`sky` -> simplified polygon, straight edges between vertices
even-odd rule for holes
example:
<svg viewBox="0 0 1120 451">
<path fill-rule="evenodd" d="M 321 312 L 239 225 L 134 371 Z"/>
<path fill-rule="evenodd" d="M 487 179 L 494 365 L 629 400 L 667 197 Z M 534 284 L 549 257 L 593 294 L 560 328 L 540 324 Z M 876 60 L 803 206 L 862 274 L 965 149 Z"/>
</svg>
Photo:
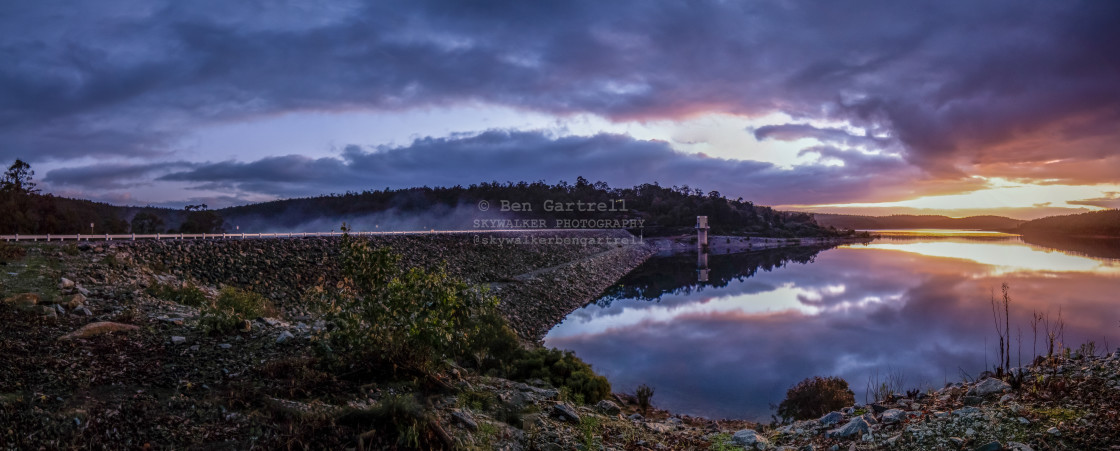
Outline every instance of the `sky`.
<svg viewBox="0 0 1120 451">
<path fill-rule="evenodd" d="M 574 181 L 578 176 L 619 186 L 653 183 L 692 187 L 792 210 L 865 214 L 995 214 L 1024 218 L 1120 207 L 1120 2 L 963 1 L 561 1 L 193 2 L 108 0 L 95 2 L 3 2 L 0 6 L 0 158 L 5 167 L 17 158 L 29 162 L 45 192 L 118 204 L 179 206 L 201 202 L 218 207 L 268 200 L 387 188 L 466 185 L 487 181 Z"/>
</svg>

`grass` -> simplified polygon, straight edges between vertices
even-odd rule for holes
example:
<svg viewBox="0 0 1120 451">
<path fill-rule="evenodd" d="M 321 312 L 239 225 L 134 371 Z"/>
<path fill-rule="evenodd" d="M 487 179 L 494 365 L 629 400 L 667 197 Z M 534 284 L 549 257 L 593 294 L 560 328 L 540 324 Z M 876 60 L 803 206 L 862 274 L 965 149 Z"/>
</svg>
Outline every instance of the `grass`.
<svg viewBox="0 0 1120 451">
<path fill-rule="evenodd" d="M 192 284 L 185 284 L 177 287 L 172 284 L 154 284 L 145 289 L 146 293 L 153 297 L 160 299 L 194 307 L 202 307 L 208 304 L 209 300 L 204 292 L 196 286 Z"/>
<path fill-rule="evenodd" d="M 497 395 L 490 391 L 469 389 L 461 392 L 458 396 L 458 406 L 465 407 L 475 411 L 484 412 L 489 410 L 498 402 Z"/>
<path fill-rule="evenodd" d="M 721 433 L 714 436 L 710 439 L 711 444 L 708 449 L 714 451 L 734 451 L 741 450 L 744 448 L 735 444 L 732 440 L 732 435 L 729 433 Z"/>
<path fill-rule="evenodd" d="M 1078 410 L 1061 407 L 1041 407 L 1031 409 L 1032 412 L 1040 417 L 1050 421 L 1051 424 L 1055 425 L 1061 422 L 1078 419 L 1085 416 L 1086 412 L 1078 411 Z"/>
<path fill-rule="evenodd" d="M 61 262 L 56 258 L 49 255 L 56 248 L 42 245 L 19 245 L 5 244 L 5 253 L 13 258 L 0 267 L 0 295 L 7 296 L 23 293 L 35 293 L 39 294 L 44 303 L 52 303 L 60 297 L 58 283 L 61 276 Z M 12 250 L 11 247 L 16 247 L 21 250 Z"/>
<path fill-rule="evenodd" d="M 580 449 L 585 450 L 599 449 L 601 446 L 601 426 L 599 420 L 594 416 L 590 415 L 586 415 L 581 418 L 579 427 Z"/>
<path fill-rule="evenodd" d="M 257 293 L 232 287 L 227 285 L 221 291 L 217 299 L 201 308 L 202 316 L 200 324 L 205 332 L 212 335 L 230 333 L 236 330 L 249 320 L 258 317 L 276 315 L 276 310 L 268 299 Z"/>
</svg>

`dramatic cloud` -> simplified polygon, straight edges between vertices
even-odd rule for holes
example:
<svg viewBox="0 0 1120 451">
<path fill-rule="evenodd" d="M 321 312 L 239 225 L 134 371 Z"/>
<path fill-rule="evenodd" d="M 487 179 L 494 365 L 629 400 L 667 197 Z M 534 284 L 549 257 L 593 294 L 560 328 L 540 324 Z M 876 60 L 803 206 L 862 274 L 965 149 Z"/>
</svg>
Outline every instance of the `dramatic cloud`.
<svg viewBox="0 0 1120 451">
<path fill-rule="evenodd" d="M 788 141 L 809 138 L 824 142 L 832 142 L 848 146 L 859 146 L 869 148 L 883 148 L 891 144 L 890 139 L 863 135 L 856 135 L 844 130 L 833 128 L 821 128 L 806 124 L 780 124 L 760 127 L 754 130 L 754 135 L 758 140 L 769 139 Z"/>
<path fill-rule="evenodd" d="M 501 105 L 558 115 L 593 114 L 615 120 L 680 119 L 704 113 L 726 113 L 758 117 L 779 112 L 794 119 L 791 123 L 755 129 L 757 139 L 816 139 L 824 145 L 885 149 L 932 176 L 955 180 L 974 174 L 1052 181 L 1096 183 L 1114 181 L 1120 162 L 1114 155 L 1120 139 L 1120 53 L 1120 3 L 1018 2 L 1014 1 L 842 2 L 527 2 L 391 1 L 320 4 L 293 2 L 278 7 L 250 2 L 138 2 L 125 0 L 92 4 L 16 3 L 0 6 L 0 53 L 7 63 L 0 68 L 0 159 L 25 158 L 37 162 L 64 161 L 82 156 L 172 159 L 190 145 L 181 142 L 186 133 L 205 127 L 299 111 L 397 110 L 470 104 Z M 307 160 L 316 172 L 338 164 L 362 166 L 361 155 L 340 162 Z M 298 155 L 244 163 L 252 168 L 291 163 Z M 449 175 L 412 181 L 434 185 L 461 178 Z M 739 172 L 756 173 L 765 169 L 742 167 Z M 817 179 L 815 190 L 832 192 Z M 190 160 L 221 160 L 216 154 Z M 256 189 L 265 189 L 272 183 L 261 179 Z"/>
<path fill-rule="evenodd" d="M 110 190 L 132 188 L 151 184 L 153 177 L 175 170 L 192 167 L 197 165 L 184 162 L 171 162 L 167 163 L 135 164 L 101 164 L 58 169 L 48 172 L 43 180 L 53 186 L 60 187 L 79 187 L 94 190 Z"/>
<path fill-rule="evenodd" d="M 603 134 L 587 137 L 553 137 L 541 132 L 489 131 L 478 135 L 419 139 L 408 146 L 365 149 L 354 145 L 346 147 L 341 156 L 315 159 L 294 155 L 266 158 L 252 162 L 229 161 L 199 165 L 162 176 L 160 180 L 189 182 L 200 188 L 288 196 L 312 192 L 339 192 L 424 185 L 441 186 L 466 185 L 483 181 L 573 181 L 579 176 L 620 186 L 657 182 L 663 185 L 686 185 L 728 193 L 752 193 L 752 200 L 770 204 L 803 203 L 875 196 L 878 191 L 890 196 L 913 196 L 922 185 L 913 182 L 920 174 L 897 158 L 819 147 L 810 151 L 845 163 L 841 165 L 804 165 L 785 170 L 767 162 L 729 160 L 676 152 L 665 142 L 636 140 L 622 135 Z"/>
</svg>

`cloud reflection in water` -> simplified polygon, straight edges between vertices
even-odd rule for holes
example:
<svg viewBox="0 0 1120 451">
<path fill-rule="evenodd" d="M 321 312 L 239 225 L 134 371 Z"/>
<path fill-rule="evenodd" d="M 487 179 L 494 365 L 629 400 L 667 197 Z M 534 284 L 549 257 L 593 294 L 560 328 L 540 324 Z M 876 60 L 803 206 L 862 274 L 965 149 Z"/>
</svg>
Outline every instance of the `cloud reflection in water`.
<svg viewBox="0 0 1120 451">
<path fill-rule="evenodd" d="M 844 376 L 862 402 L 866 384 L 872 373 L 902 372 L 907 388 L 938 386 L 961 378 L 961 370 L 973 376 L 995 361 L 995 339 L 988 298 L 1004 282 L 1011 284 L 1013 333 L 1022 328 L 1022 345 L 1012 344 L 1014 366 L 1020 351 L 1026 363 L 1033 349 L 1028 317 L 1033 309 L 1054 315 L 1062 308 L 1067 343 L 1076 345 L 1088 340 L 1117 342 L 1119 312 L 1113 295 L 1120 287 L 1115 261 L 1046 252 L 1014 240 L 996 243 L 961 240 L 930 239 L 883 242 L 828 250 L 802 260 L 805 264 L 772 264 L 784 251 L 772 251 L 754 256 L 711 256 L 714 286 L 680 283 L 695 275 L 695 257 L 648 262 L 619 283 L 626 288 L 575 312 L 548 334 L 546 345 L 571 350 L 608 377 L 616 391 L 631 391 L 641 382 L 656 387 L 655 404 L 682 413 L 715 417 L 766 419 L 791 385 L 814 374 Z M 677 281 L 676 287 L 654 286 L 667 280 Z"/>
</svg>

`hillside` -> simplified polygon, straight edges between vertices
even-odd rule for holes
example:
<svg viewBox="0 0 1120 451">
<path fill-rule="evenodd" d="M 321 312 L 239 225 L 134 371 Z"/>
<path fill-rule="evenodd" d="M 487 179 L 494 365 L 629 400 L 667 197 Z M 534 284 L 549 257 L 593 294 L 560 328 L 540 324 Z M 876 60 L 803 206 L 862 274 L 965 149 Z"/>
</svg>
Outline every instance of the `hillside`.
<svg viewBox="0 0 1120 451">
<path fill-rule="evenodd" d="M 1077 214 L 1058 216 L 1054 216 L 1038 219 L 1024 223 L 1019 226 L 1019 233 L 1032 235 L 1045 234 L 1057 234 L 1073 236 L 1097 236 L 1120 237 L 1120 210 L 1108 210 Z"/>
<path fill-rule="evenodd" d="M 4 193 L 0 205 L 18 214 L 0 219 L 0 234 L 88 233 L 90 222 L 95 223 L 94 233 L 186 233 L 323 231 L 336 229 L 347 221 L 355 230 L 451 230 L 503 228 L 500 222 L 481 224 L 475 221 L 537 220 L 540 228 L 628 228 L 649 235 L 667 235 L 692 231 L 697 215 L 708 215 L 713 233 L 781 237 L 837 236 L 839 232 L 816 224 L 810 214 L 780 211 L 740 199 L 729 199 L 714 191 L 706 193 L 697 188 L 645 184 L 629 188 L 612 188 L 603 182 L 591 183 L 581 177 L 574 183 L 485 183 L 461 187 L 429 187 L 361 192 L 282 200 L 213 210 L 191 205 L 188 210 L 147 207 L 125 207 L 32 193 Z M 557 223 L 556 220 L 592 220 L 629 221 L 624 223 Z"/>
<path fill-rule="evenodd" d="M 873 229 L 972 229 L 995 230 L 1012 230 L 1025 221 L 1005 217 L 986 215 L 961 218 L 955 218 L 937 215 L 906 215 L 872 216 L 832 214 L 818 214 L 813 215 L 817 223 L 825 227 L 834 227 L 841 230 L 848 229 L 862 230 Z"/>
</svg>

